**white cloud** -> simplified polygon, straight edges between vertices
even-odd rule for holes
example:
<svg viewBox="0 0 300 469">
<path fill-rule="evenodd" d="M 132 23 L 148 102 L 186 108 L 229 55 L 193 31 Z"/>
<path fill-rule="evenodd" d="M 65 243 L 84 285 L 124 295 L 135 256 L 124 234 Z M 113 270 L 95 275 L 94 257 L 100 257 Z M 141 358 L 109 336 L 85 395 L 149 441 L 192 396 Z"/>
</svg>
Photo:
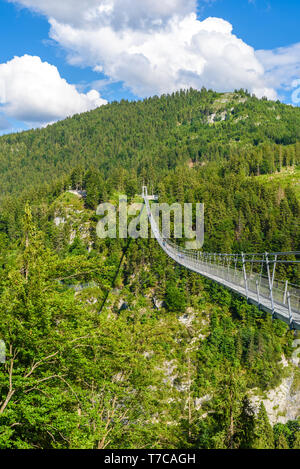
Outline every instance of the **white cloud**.
<svg viewBox="0 0 300 469">
<path fill-rule="evenodd" d="M 283 47 L 272 50 L 262 50 L 255 52 L 258 58 L 265 68 L 265 73 L 266 81 L 270 86 L 289 90 L 294 87 L 293 81 L 300 78 L 300 42 L 288 47 Z"/>
<path fill-rule="evenodd" d="M 207 86 L 222 92 L 243 87 L 255 92 L 259 95 L 266 94 L 270 97 L 277 95 L 273 89 L 267 87 L 264 80 L 264 70 L 253 49 L 232 33 L 232 26 L 227 22 L 218 18 L 209 18 L 203 21 L 197 20 L 196 15 L 192 13 L 182 18 L 174 15 L 163 27 L 153 30 L 125 29 L 121 31 L 115 29 L 111 26 L 101 27 L 97 29 L 84 29 L 50 19 L 51 28 L 50 36 L 68 51 L 68 60 L 74 65 L 88 65 L 99 71 L 103 71 L 107 76 L 116 81 L 123 81 L 138 97 L 169 92 L 182 88 Z"/>
<path fill-rule="evenodd" d="M 54 18 L 59 22 L 65 23 L 75 26 L 82 26 L 89 28 L 111 25 L 117 29 L 123 29 L 127 27 L 137 28 L 141 27 L 158 26 L 167 21 L 175 15 L 182 17 L 192 12 L 196 11 L 197 0 L 50 0 L 8 0 L 9 2 L 18 4 L 32 9 L 45 15 L 49 18 Z"/>
<path fill-rule="evenodd" d="M 74 85 L 70 85 L 60 75 L 56 67 L 46 62 L 42 62 L 40 58 L 35 56 L 25 55 L 22 57 L 17 57 L 6 63 L 0 64 L 0 108 L 7 116 L 30 123 L 36 123 L 40 124 L 52 122 L 75 114 L 93 109 L 106 103 L 100 96 L 97 91 L 93 90 L 86 94 L 79 93 Z"/>
<path fill-rule="evenodd" d="M 219 18 L 208 18 L 202 22 L 198 20 L 196 14 L 196 0 L 80 0 L 50 0 L 9 0 L 40 12 L 47 16 L 51 25 L 50 36 L 67 51 L 69 62 L 74 65 L 90 66 L 96 71 L 104 73 L 110 80 L 123 82 L 133 93 L 141 97 L 169 92 L 182 88 L 207 86 L 221 92 L 243 87 L 259 96 L 266 95 L 271 98 L 276 98 L 276 92 L 265 75 L 264 68 L 259 57 L 252 48 L 233 34 L 231 24 Z"/>
</svg>

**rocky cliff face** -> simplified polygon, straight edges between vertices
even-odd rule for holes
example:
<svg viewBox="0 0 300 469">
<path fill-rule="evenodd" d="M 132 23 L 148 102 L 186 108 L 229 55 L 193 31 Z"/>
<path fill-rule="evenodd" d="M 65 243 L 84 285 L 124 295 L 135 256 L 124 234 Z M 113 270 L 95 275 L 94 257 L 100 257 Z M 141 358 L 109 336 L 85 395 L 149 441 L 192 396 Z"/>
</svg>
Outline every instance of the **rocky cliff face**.
<svg viewBox="0 0 300 469">
<path fill-rule="evenodd" d="M 295 420 L 300 417 L 300 390 L 295 384 L 295 371 L 290 376 L 284 379 L 280 385 L 275 389 L 268 392 L 267 397 L 263 399 L 256 396 L 251 399 L 257 410 L 261 401 L 263 401 L 271 423 L 273 426 L 277 423 L 282 423 L 284 424 L 291 420 Z"/>
<path fill-rule="evenodd" d="M 276 388 L 268 392 L 266 396 L 262 399 L 257 396 L 252 396 L 252 402 L 257 410 L 260 402 L 263 401 L 271 423 L 273 425 L 280 423 L 284 424 L 291 420 L 297 420 L 300 416 L 300 366 L 299 368 L 300 359 L 298 355 L 300 351 L 300 340 L 295 340 L 294 345 L 295 351 L 290 362 L 283 356 L 282 359 L 282 365 L 287 371 L 287 377 L 283 379 L 280 385 Z"/>
</svg>

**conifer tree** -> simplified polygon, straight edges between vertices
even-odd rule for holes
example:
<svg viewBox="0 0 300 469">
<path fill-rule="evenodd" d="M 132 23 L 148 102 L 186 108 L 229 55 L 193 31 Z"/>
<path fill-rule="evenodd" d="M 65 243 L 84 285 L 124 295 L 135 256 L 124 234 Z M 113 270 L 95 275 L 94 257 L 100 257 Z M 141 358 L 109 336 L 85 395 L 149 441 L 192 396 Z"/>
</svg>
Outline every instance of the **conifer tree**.
<svg viewBox="0 0 300 469">
<path fill-rule="evenodd" d="M 294 442 L 293 449 L 300 449 L 300 431 L 298 431 L 295 435 L 295 440 Z"/>
<path fill-rule="evenodd" d="M 276 443 L 276 449 L 289 449 L 288 443 L 284 434 L 285 433 L 280 433 L 280 434 Z"/>
<path fill-rule="evenodd" d="M 254 449 L 274 449 L 274 436 L 272 427 L 270 424 L 268 416 L 263 402 L 261 402 L 259 410 L 256 421 L 256 437 L 254 441 Z"/>
<path fill-rule="evenodd" d="M 236 436 L 235 436 L 237 444 L 240 449 L 249 449 L 253 448 L 253 446 L 255 439 L 255 428 L 256 424 L 255 419 L 255 412 L 247 396 L 244 396 L 242 403 L 242 408 L 240 414 L 238 418 Z"/>
</svg>

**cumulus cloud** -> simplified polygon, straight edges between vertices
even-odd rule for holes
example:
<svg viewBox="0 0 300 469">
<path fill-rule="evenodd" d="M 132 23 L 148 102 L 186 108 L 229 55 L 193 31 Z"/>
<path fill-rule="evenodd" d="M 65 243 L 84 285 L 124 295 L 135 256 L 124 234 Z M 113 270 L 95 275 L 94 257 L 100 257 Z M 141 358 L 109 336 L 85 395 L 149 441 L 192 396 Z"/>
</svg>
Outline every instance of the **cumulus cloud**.
<svg viewBox="0 0 300 469">
<path fill-rule="evenodd" d="M 104 73 L 115 81 L 123 81 L 138 97 L 169 92 L 182 88 L 207 86 L 222 92 L 243 87 L 255 92 L 260 96 L 265 94 L 272 98 L 276 95 L 273 89 L 267 87 L 264 78 L 264 69 L 255 55 L 255 51 L 232 33 L 232 26 L 227 22 L 219 18 L 209 18 L 200 22 L 194 13 L 182 17 L 174 16 L 162 27 L 156 30 L 125 29 L 120 31 L 108 26 L 95 29 L 82 29 L 50 19 L 51 28 L 50 36 L 68 51 L 68 60 L 74 65 L 87 65 Z"/>
<path fill-rule="evenodd" d="M 253 49 L 234 34 L 230 23 L 219 18 L 208 18 L 203 21 L 197 19 L 196 10 L 197 0 L 80 0 L 59 0 L 8 0 L 36 10 L 47 16 L 51 27 L 49 36 L 67 51 L 69 62 L 74 65 L 89 66 L 107 76 L 110 80 L 123 82 L 133 93 L 141 97 L 169 92 L 182 88 L 207 86 L 218 91 L 229 91 L 235 88 L 246 88 L 260 96 L 276 97 L 276 91 L 266 78 L 264 68 L 260 59 Z"/>
<path fill-rule="evenodd" d="M 46 62 L 42 62 L 40 58 L 35 56 L 25 55 L 22 57 L 16 57 L 6 63 L 0 64 L 0 108 L 7 116 L 30 123 L 42 124 L 58 120 L 74 114 L 90 110 L 107 103 L 100 96 L 96 90 L 92 90 L 86 94 L 79 93 L 74 85 L 68 84 L 66 80 L 61 77 L 56 67 Z"/>
</svg>

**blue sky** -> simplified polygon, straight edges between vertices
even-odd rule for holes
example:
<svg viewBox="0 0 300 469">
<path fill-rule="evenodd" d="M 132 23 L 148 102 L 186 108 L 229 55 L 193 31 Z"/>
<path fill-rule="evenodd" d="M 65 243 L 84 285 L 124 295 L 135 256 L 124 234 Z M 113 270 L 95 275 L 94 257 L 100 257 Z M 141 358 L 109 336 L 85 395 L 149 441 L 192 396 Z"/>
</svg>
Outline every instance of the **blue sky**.
<svg viewBox="0 0 300 469">
<path fill-rule="evenodd" d="M 222 91 L 243 87 L 259 96 L 266 95 L 272 99 L 279 99 L 288 103 L 299 104 L 300 68 L 300 35 L 299 31 L 300 5 L 299 0 L 198 0 L 80 0 L 0 0 L 0 134 L 45 125 L 75 113 L 89 110 L 113 100 L 141 98 L 191 86 L 199 88 L 203 85 Z"/>
</svg>

